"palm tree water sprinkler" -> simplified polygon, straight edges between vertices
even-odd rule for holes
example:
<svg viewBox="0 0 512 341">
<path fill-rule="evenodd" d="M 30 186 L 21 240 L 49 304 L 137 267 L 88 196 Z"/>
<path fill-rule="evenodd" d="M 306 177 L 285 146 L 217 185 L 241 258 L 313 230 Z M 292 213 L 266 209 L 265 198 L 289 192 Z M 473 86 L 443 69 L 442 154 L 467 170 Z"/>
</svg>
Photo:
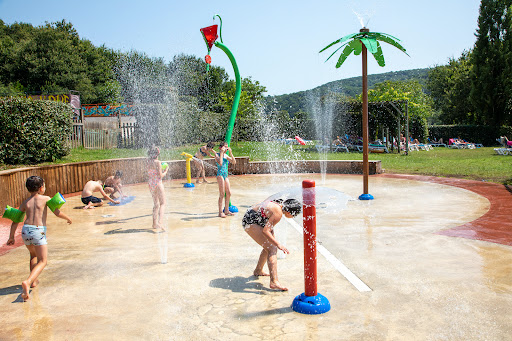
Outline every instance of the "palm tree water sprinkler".
<svg viewBox="0 0 512 341">
<path fill-rule="evenodd" d="M 359 196 L 359 200 L 372 200 L 373 196 L 368 193 L 368 179 L 369 171 L 368 154 L 369 150 L 368 143 L 368 96 L 367 73 L 367 50 L 373 55 L 379 66 L 384 67 L 385 63 L 383 52 L 379 41 L 385 42 L 399 49 L 407 55 L 406 49 L 399 43 L 400 39 L 384 33 L 372 32 L 367 28 L 363 27 L 360 32 L 347 35 L 333 42 L 321 50 L 320 53 L 326 50 L 332 46 L 338 43 L 342 45 L 334 51 L 327 59 L 328 60 L 344 46 L 335 68 L 340 67 L 352 52 L 356 55 L 362 54 L 362 100 L 363 122 L 362 126 L 363 132 L 363 194 Z"/>
<path fill-rule="evenodd" d="M 226 53 L 233 67 L 235 75 L 236 86 L 234 98 L 229 121 L 226 133 L 225 141 L 226 141 L 230 147 L 230 143 L 234 126 L 239 103 L 241 92 L 241 79 L 238 67 L 235 59 L 233 55 L 226 45 L 223 44 L 222 35 L 222 18 L 218 15 L 214 15 L 213 19 L 215 20 L 215 17 L 218 17 L 220 22 L 220 28 L 219 32 L 220 36 L 220 42 L 216 41 L 219 36 L 217 33 L 218 25 L 214 25 L 199 29 L 208 48 L 208 53 L 205 57 L 205 61 L 207 64 L 207 71 L 209 71 L 209 67 L 211 63 L 211 58 L 210 53 L 213 46 L 214 45 Z M 238 212 L 238 208 L 230 203 L 228 208 L 232 212 Z"/>
</svg>

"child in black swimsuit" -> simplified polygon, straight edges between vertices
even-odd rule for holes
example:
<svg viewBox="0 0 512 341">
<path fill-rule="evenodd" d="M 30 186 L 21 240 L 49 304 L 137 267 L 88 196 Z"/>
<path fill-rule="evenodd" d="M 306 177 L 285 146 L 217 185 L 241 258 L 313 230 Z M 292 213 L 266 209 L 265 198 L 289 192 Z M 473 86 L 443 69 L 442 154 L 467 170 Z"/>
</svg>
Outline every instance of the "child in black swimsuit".
<svg viewBox="0 0 512 341">
<path fill-rule="evenodd" d="M 301 213 L 302 207 L 299 201 L 295 199 L 290 199 L 284 200 L 279 199 L 270 202 L 265 201 L 250 208 L 245 214 L 242 220 L 242 224 L 245 230 L 263 249 L 261 252 L 257 265 L 253 273 L 256 276 L 270 276 L 270 288 L 276 290 L 287 291 L 288 289 L 280 284 L 277 277 L 277 251 L 278 249 L 288 254 L 287 248 L 280 244 L 274 236 L 273 228 L 281 219 L 283 215 L 288 218 L 294 217 Z M 264 264 L 267 263 L 270 274 L 263 273 Z"/>
</svg>

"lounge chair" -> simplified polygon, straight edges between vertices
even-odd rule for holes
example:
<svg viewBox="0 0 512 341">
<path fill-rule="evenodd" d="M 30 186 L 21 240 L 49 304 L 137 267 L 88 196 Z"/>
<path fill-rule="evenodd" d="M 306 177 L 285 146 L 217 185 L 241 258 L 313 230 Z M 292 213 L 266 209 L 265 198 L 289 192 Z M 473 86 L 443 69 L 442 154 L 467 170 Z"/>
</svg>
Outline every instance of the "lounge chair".
<svg viewBox="0 0 512 341">
<path fill-rule="evenodd" d="M 455 139 L 452 138 L 450 139 L 449 140 L 448 148 L 457 149 L 462 149 L 465 147 L 461 144 L 456 142 Z"/>
<path fill-rule="evenodd" d="M 345 145 L 337 145 L 333 146 L 333 151 L 336 152 L 340 152 L 344 151 L 348 153 L 349 151 L 348 147 Z"/>
<path fill-rule="evenodd" d="M 512 155 L 512 148 L 494 148 L 494 151 L 499 155 Z"/>
<path fill-rule="evenodd" d="M 446 147 L 446 144 L 444 143 L 442 138 L 436 141 L 436 140 L 431 141 L 429 137 L 428 139 L 428 145 L 433 148 L 434 147 Z"/>
<path fill-rule="evenodd" d="M 375 153 L 384 152 L 389 153 L 389 151 L 386 145 L 380 144 L 369 144 L 369 151 Z"/>
<path fill-rule="evenodd" d="M 315 145 L 315 147 L 319 153 L 325 153 L 329 151 L 330 147 L 331 146 L 325 145 Z"/>
</svg>

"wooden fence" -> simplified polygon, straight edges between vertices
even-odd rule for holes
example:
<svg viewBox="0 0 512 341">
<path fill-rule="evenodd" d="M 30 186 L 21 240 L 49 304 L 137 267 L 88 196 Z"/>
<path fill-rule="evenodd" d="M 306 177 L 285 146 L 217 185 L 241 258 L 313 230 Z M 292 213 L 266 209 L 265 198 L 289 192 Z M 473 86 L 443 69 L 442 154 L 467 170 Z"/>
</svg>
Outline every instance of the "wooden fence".
<svg viewBox="0 0 512 341">
<path fill-rule="evenodd" d="M 72 133 L 69 139 L 71 149 L 72 148 L 76 148 L 80 147 L 84 145 L 84 127 L 83 123 L 73 123 L 73 128 Z"/>
<path fill-rule="evenodd" d="M 74 123 L 72 134 L 69 139 L 70 147 L 73 148 L 83 147 L 89 149 L 100 149 L 123 148 L 134 148 L 137 125 L 134 123 L 124 123 L 118 128 L 90 128 L 81 123 Z"/>
<path fill-rule="evenodd" d="M 123 123 L 120 127 L 120 132 L 118 146 L 120 148 L 134 148 L 136 144 L 135 142 L 136 132 L 137 128 L 138 130 L 138 126 L 134 123 Z"/>
<path fill-rule="evenodd" d="M 86 129 L 84 133 L 84 148 L 91 149 L 106 149 L 117 148 L 118 144 L 118 137 L 119 133 L 120 133 L 118 129 L 113 130 L 105 129 Z"/>
<path fill-rule="evenodd" d="M 123 172 L 123 184 L 130 184 L 147 182 L 146 157 L 117 159 L 94 161 L 35 167 L 30 167 L 0 171 L 0 208 L 4 209 L 7 205 L 18 207 L 29 195 L 24 184 L 28 177 L 34 175 L 42 177 L 46 184 L 46 195 L 52 196 L 56 193 L 67 194 L 81 192 L 86 182 L 90 180 L 103 180 L 119 169 Z M 229 167 L 229 173 L 234 175 L 249 174 L 284 173 L 292 172 L 301 173 L 320 173 L 320 163 L 316 161 L 291 161 L 249 162 L 249 157 L 237 157 L 236 165 Z M 339 174 L 362 174 L 362 161 L 327 161 L 327 172 Z M 185 172 L 186 165 L 185 160 L 177 160 L 173 161 L 166 161 L 169 165 L 168 177 L 175 179 L 183 179 L 187 176 Z M 380 161 L 370 161 L 370 174 L 382 173 Z M 206 176 L 215 176 L 217 170 L 213 167 L 206 167 Z M 204 161 L 214 166 L 215 162 L 212 158 Z"/>
</svg>

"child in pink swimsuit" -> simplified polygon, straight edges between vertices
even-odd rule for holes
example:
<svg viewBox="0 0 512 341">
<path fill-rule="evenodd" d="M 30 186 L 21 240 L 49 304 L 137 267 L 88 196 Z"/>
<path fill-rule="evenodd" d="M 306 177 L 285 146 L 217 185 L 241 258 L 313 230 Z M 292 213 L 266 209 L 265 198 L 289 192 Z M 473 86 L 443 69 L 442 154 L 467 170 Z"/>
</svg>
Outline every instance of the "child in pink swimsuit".
<svg viewBox="0 0 512 341">
<path fill-rule="evenodd" d="M 153 221 L 152 228 L 159 230 L 165 230 L 163 223 L 163 217 L 166 203 L 162 178 L 167 174 L 169 167 L 162 171 L 161 163 L 158 159 L 160 152 L 159 148 L 153 145 L 148 152 L 148 158 L 147 162 L 148 170 L 148 184 L 153 200 L 154 205 L 153 208 Z"/>
</svg>

